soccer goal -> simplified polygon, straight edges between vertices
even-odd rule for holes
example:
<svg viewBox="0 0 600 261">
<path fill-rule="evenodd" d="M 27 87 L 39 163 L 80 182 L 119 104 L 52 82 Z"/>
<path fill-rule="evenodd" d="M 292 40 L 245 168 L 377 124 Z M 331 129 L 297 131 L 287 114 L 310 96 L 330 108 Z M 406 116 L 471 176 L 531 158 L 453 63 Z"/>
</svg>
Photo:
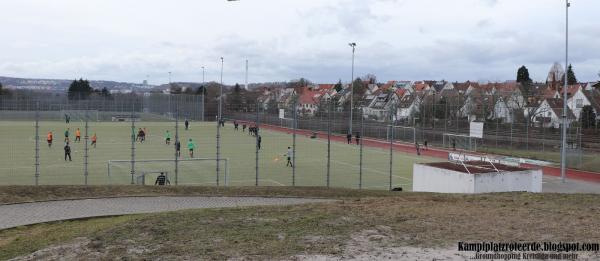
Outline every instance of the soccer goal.
<svg viewBox="0 0 600 261">
<path fill-rule="evenodd" d="M 61 121 L 65 121 L 66 117 L 70 117 L 70 121 L 85 121 L 87 117 L 88 121 L 99 121 L 99 114 L 98 110 L 61 110 L 59 114 L 59 116 Z"/>
<path fill-rule="evenodd" d="M 155 179 L 162 174 L 166 174 L 165 175 L 166 178 L 165 183 L 169 185 L 171 184 L 170 179 L 169 172 L 167 171 L 145 171 L 140 174 L 135 176 L 135 184 L 138 185 L 154 185 L 156 182 Z M 155 181 L 153 184 L 151 181 Z"/>
<path fill-rule="evenodd" d="M 393 137 L 395 141 L 399 140 L 403 142 L 411 143 L 413 144 L 417 142 L 417 138 L 416 131 L 415 127 L 403 126 L 392 126 L 393 136 Z M 388 141 L 389 139 L 389 133 L 388 135 Z M 389 124 L 388 127 L 389 129 Z"/>
<path fill-rule="evenodd" d="M 443 144 L 444 148 L 455 150 L 477 151 L 478 138 L 463 134 L 443 133 Z"/>
<path fill-rule="evenodd" d="M 108 179 L 110 184 L 140 184 L 143 180 L 144 184 L 147 182 L 145 175 L 150 174 L 155 175 L 162 172 L 169 173 L 168 177 L 172 185 L 218 185 L 228 185 L 230 180 L 229 169 L 229 158 L 223 158 L 219 159 L 220 165 L 220 169 L 218 177 L 216 172 L 217 162 L 217 158 L 194 158 L 192 159 L 179 159 L 176 164 L 175 159 L 161 159 L 139 160 L 132 161 L 130 160 L 109 160 L 107 164 L 107 171 Z M 134 169 L 132 172 L 132 165 Z"/>
</svg>

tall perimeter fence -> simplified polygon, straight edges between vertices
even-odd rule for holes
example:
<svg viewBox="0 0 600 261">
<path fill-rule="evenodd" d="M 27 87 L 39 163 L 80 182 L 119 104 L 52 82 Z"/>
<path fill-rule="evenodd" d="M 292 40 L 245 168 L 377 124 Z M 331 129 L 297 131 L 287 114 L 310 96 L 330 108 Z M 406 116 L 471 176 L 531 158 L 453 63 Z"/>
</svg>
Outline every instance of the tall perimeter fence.
<svg viewBox="0 0 600 261">
<path fill-rule="evenodd" d="M 532 121 L 533 117 L 522 117 L 522 111 L 512 111 L 494 117 L 494 110 L 479 105 L 465 113 L 464 102 L 437 100 L 422 103 L 410 117 L 401 117 L 408 106 L 399 103 L 373 108 L 359 102 L 352 114 L 336 101 L 302 104 L 297 100 L 271 107 L 263 103 L 223 103 L 223 123 L 216 122 L 218 103 L 201 95 L 130 94 L 105 97 L 96 96 L 74 99 L 59 95 L 36 95 L 0 97 L 0 143 L 2 147 L 0 174 L 4 184 L 153 184 L 157 175 L 166 174 L 171 184 L 192 185 L 324 186 L 377 189 L 410 188 L 413 163 L 443 160 L 418 155 L 430 149 L 499 155 L 515 158 L 527 158 L 557 164 L 560 158 L 560 129 L 545 122 Z M 569 168 L 596 171 L 600 170 L 595 157 L 600 154 L 600 133 L 596 127 L 584 128 L 576 121 L 568 129 L 567 163 Z M 483 138 L 468 137 L 473 116 L 485 124 Z M 71 151 L 69 160 L 65 152 L 67 142 Z M 53 144 L 47 142 L 51 131 Z M 346 140 L 351 133 L 351 144 Z"/>
</svg>

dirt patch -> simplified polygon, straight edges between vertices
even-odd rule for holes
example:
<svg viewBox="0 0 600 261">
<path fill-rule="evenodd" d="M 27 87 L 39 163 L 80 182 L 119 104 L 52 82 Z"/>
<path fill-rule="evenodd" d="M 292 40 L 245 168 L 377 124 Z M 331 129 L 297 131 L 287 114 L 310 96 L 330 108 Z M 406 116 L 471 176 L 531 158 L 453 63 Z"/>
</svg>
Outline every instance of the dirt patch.
<svg viewBox="0 0 600 261">
<path fill-rule="evenodd" d="M 289 259 L 294 261 L 317 260 L 321 261 L 346 260 L 360 261 L 381 260 L 464 260 L 469 258 L 466 255 L 459 253 L 451 247 L 443 248 L 430 248 L 404 247 L 392 246 L 393 242 L 397 240 L 394 235 L 391 228 L 387 226 L 378 226 L 374 229 L 364 230 L 351 235 L 351 239 L 345 245 L 342 255 L 297 255 Z"/>
</svg>

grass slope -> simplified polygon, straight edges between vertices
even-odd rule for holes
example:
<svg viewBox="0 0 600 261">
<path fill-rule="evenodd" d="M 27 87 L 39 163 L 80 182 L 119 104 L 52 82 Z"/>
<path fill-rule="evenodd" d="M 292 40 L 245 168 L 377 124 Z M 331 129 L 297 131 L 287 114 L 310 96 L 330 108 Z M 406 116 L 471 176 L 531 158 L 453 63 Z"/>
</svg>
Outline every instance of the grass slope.
<svg viewBox="0 0 600 261">
<path fill-rule="evenodd" d="M 75 247 L 76 251 L 63 251 L 46 252 L 48 258 L 68 254 L 75 259 L 113 259 L 123 257 L 133 259 L 197 259 L 223 260 L 229 258 L 242 258 L 258 260 L 288 258 L 292 256 L 320 254 L 335 256 L 342 256 L 352 238 L 367 231 L 369 240 L 373 246 L 397 247 L 402 246 L 431 247 L 455 246 L 457 241 L 469 241 L 488 240 L 501 242 L 524 241 L 600 242 L 600 221 L 596 218 L 600 213 L 600 195 L 580 195 L 509 193 L 482 195 L 448 195 L 421 193 L 401 193 L 386 197 L 355 196 L 333 203 L 277 207 L 264 207 L 181 211 L 177 212 L 61 222 L 36 225 L 0 231 L 0 260 L 30 253 L 47 247 L 82 242 Z M 308 189 L 301 192 L 308 196 L 323 195 L 317 190 Z"/>
</svg>

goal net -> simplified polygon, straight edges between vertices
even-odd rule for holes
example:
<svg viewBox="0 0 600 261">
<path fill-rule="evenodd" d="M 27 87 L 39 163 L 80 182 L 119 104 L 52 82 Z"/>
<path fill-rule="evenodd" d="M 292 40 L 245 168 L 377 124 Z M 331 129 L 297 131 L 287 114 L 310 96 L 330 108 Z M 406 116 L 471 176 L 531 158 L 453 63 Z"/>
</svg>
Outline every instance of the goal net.
<svg viewBox="0 0 600 261">
<path fill-rule="evenodd" d="M 65 121 L 67 117 L 72 121 L 85 121 L 87 117 L 88 121 L 99 121 L 99 114 L 98 110 L 62 110 L 59 112 L 59 116 L 61 121 Z"/>
<path fill-rule="evenodd" d="M 218 178 L 216 169 L 217 165 L 217 158 L 195 158 L 193 159 L 179 159 L 176 163 L 175 159 L 165 159 L 135 160 L 132 164 L 132 160 L 109 160 L 107 166 L 107 173 L 110 184 L 116 184 L 120 185 L 131 184 L 142 184 L 153 185 L 156 178 L 161 172 L 168 173 L 168 179 L 172 185 L 201 185 L 206 186 L 217 185 L 217 179 L 220 186 L 224 185 L 228 185 L 230 179 L 229 174 L 229 158 L 224 158 L 220 159 L 220 169 Z M 132 174 L 132 165 L 135 168 Z"/>
<path fill-rule="evenodd" d="M 443 144 L 444 148 L 452 150 L 456 150 L 477 151 L 477 146 L 478 138 L 472 137 L 470 135 L 460 134 L 447 133 L 443 133 Z"/>
<path fill-rule="evenodd" d="M 393 133 L 393 137 L 395 141 L 399 141 L 413 144 L 416 143 L 417 139 L 416 132 L 414 127 L 402 126 L 392 126 Z M 389 139 L 389 133 L 388 135 L 388 141 Z"/>
</svg>

